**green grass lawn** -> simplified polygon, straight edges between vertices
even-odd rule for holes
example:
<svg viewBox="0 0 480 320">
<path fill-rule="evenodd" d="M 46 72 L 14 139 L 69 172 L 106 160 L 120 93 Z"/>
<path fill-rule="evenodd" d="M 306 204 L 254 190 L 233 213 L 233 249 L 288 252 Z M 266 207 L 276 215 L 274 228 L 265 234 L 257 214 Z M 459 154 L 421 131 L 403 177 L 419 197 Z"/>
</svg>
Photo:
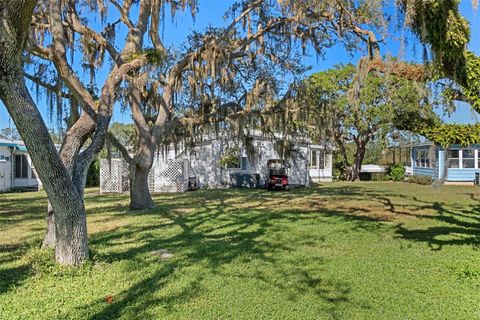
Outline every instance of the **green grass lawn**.
<svg viewBox="0 0 480 320">
<path fill-rule="evenodd" d="M 92 260 L 77 270 L 58 267 L 52 261 L 52 252 L 39 249 L 43 233 L 46 202 L 44 193 L 0 194 L 0 319 L 461 319 L 480 319 L 480 188 L 452 186 L 424 186 L 401 183 L 367 183 L 334 183 L 307 189 L 297 189 L 290 192 L 269 192 L 262 190 L 204 190 L 196 192 L 155 196 L 156 210 L 135 212 L 128 210 L 128 197 L 124 195 L 98 195 L 96 190 L 88 190 L 86 200 Z M 167 249 L 174 257 L 162 260 L 154 251 Z"/>
</svg>

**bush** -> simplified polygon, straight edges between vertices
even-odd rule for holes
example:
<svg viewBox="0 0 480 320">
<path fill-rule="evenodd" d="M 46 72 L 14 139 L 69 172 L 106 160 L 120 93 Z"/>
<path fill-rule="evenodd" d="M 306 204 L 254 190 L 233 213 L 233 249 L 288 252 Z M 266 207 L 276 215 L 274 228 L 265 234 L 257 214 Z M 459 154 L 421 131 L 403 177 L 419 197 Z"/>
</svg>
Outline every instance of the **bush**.
<svg viewBox="0 0 480 320">
<path fill-rule="evenodd" d="M 427 176 L 411 176 L 408 180 L 409 183 L 414 183 L 422 185 L 430 185 L 433 183 L 433 179 L 431 177 Z"/>
<path fill-rule="evenodd" d="M 86 184 L 87 187 L 99 186 L 100 179 L 100 162 L 98 158 L 96 158 L 91 164 L 89 168 L 87 173 Z"/>
<path fill-rule="evenodd" d="M 386 180 L 400 181 L 404 181 L 405 177 L 405 169 L 403 165 L 399 164 L 389 164 L 385 169 L 385 176 Z"/>
</svg>

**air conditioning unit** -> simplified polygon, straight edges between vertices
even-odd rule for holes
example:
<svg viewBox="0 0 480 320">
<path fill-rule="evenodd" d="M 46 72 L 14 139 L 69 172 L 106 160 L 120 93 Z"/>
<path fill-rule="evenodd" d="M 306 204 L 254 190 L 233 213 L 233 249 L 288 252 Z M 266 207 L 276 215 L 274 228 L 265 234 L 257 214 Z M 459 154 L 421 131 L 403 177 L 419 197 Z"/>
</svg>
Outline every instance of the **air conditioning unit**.
<svg viewBox="0 0 480 320">
<path fill-rule="evenodd" d="M 480 172 L 476 172 L 475 175 L 474 183 L 476 186 L 480 186 Z"/>
</svg>

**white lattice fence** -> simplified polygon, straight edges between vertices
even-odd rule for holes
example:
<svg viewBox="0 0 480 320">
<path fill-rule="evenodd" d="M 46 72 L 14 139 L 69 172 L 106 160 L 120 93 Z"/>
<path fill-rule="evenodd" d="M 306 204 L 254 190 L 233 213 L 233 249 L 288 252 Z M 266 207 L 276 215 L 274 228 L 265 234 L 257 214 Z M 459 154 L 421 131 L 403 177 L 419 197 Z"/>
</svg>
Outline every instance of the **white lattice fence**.
<svg viewBox="0 0 480 320">
<path fill-rule="evenodd" d="M 160 161 L 156 160 L 148 176 L 149 191 L 153 193 L 160 192 L 164 193 L 175 192 L 182 192 L 186 190 L 186 182 L 184 178 L 184 160 L 174 160 Z M 101 193 L 122 193 L 130 190 L 128 173 L 129 174 L 128 164 L 122 159 L 100 159 L 100 189 Z"/>
<path fill-rule="evenodd" d="M 100 159 L 100 189 L 101 193 L 119 193 L 123 192 L 122 184 L 122 179 L 124 168 L 123 159 Z"/>
<path fill-rule="evenodd" d="M 160 161 L 156 162 L 155 179 L 155 185 L 154 192 L 182 192 L 186 190 L 186 183 L 184 177 L 184 160 L 168 160 L 166 161 Z"/>
</svg>

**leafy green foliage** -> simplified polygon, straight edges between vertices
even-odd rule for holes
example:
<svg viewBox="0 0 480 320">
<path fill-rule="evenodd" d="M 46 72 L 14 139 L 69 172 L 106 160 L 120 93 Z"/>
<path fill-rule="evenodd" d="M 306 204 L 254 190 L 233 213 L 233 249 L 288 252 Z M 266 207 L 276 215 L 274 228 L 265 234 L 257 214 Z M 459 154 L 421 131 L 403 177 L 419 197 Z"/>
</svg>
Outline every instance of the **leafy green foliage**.
<svg viewBox="0 0 480 320">
<path fill-rule="evenodd" d="M 437 126 L 426 127 L 418 129 L 418 132 L 425 136 L 426 138 L 439 144 L 444 147 L 447 147 L 453 144 L 458 144 L 462 146 L 468 146 L 472 144 L 476 144 L 480 143 L 480 124 L 470 125 L 448 124 L 435 125 Z"/>
<path fill-rule="evenodd" d="M 413 183 L 423 185 L 430 185 L 435 181 L 429 176 L 425 176 L 416 175 L 409 177 L 408 180 L 409 183 Z"/>
<path fill-rule="evenodd" d="M 402 4 L 413 31 L 419 35 L 421 41 L 430 46 L 435 58 L 435 78 L 448 78 L 454 81 L 460 88 L 462 98 L 454 97 L 468 102 L 475 111 L 480 113 L 480 58 L 466 48 L 470 40 L 470 28 L 468 22 L 459 12 L 459 0 L 439 0 L 427 1 L 403 0 Z M 432 141 L 444 146 L 455 144 L 466 146 L 473 143 L 480 143 L 480 125 L 442 125 L 437 123 L 426 128 L 421 126 L 417 127 L 417 131 Z"/>
<path fill-rule="evenodd" d="M 387 180 L 400 181 L 404 181 L 405 177 L 405 167 L 401 164 L 389 164 L 385 169 L 385 177 Z"/>
<path fill-rule="evenodd" d="M 230 148 L 229 148 L 224 152 L 222 156 L 219 160 L 218 162 L 221 167 L 233 168 L 239 166 L 239 147 L 235 146 Z"/>
<path fill-rule="evenodd" d="M 424 84 L 412 82 L 398 77 L 371 72 L 364 77 L 360 83 L 353 80 L 359 76 L 353 65 L 340 65 L 333 69 L 315 74 L 305 81 L 305 89 L 306 102 L 311 110 L 311 129 L 310 134 L 316 141 L 320 141 L 322 137 L 333 137 L 340 154 L 335 168 L 340 177 L 346 172 L 350 171 L 348 179 L 355 180 L 353 173 L 359 171 L 358 165 L 362 163 L 369 143 L 386 146 L 388 138 L 398 129 L 406 129 L 429 126 L 440 121 L 435 114 L 431 105 L 425 102 L 429 94 Z M 352 145 L 355 150 L 351 152 Z"/>
</svg>

